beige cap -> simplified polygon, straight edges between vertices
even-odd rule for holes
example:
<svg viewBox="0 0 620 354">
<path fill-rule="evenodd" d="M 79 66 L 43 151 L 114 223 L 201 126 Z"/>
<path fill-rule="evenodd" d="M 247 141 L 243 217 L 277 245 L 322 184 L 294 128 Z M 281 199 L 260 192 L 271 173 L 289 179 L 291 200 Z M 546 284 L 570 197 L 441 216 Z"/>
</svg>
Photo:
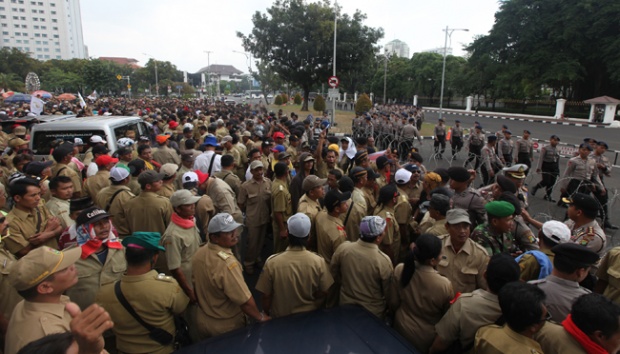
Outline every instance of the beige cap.
<svg viewBox="0 0 620 354">
<path fill-rule="evenodd" d="M 233 138 L 229 135 L 224 136 L 221 140 L 221 142 L 222 144 L 228 142 L 232 142 Z"/>
<path fill-rule="evenodd" d="M 183 189 L 177 191 L 173 193 L 170 199 L 171 203 L 173 207 L 177 207 L 183 205 L 187 205 L 194 204 L 202 198 L 199 196 L 194 196 L 189 190 Z"/>
<path fill-rule="evenodd" d="M 304 192 L 306 192 L 320 186 L 324 186 L 327 182 L 327 179 L 322 179 L 315 175 L 309 175 L 303 180 L 302 184 L 302 188 Z"/>
<path fill-rule="evenodd" d="M 256 161 L 252 161 L 250 165 L 250 170 L 253 170 L 260 167 L 260 168 L 264 168 L 262 161 L 258 160 L 254 160 Z"/>
<path fill-rule="evenodd" d="M 29 289 L 40 283 L 51 275 L 67 268 L 75 263 L 81 257 L 81 247 L 69 249 L 64 251 L 59 251 L 46 246 L 42 246 L 31 251 L 25 256 L 17 261 L 11 269 L 9 277 L 9 281 L 17 291 L 21 291 Z"/>
<path fill-rule="evenodd" d="M 170 163 L 166 163 L 160 168 L 160 172 L 164 174 L 164 178 L 168 178 L 173 176 L 178 170 L 179 167 L 175 164 Z"/>
<path fill-rule="evenodd" d="M 15 148 L 22 145 L 27 144 L 29 141 L 21 139 L 22 138 L 14 138 L 10 140 L 9 141 L 9 145 L 11 148 Z"/>
</svg>

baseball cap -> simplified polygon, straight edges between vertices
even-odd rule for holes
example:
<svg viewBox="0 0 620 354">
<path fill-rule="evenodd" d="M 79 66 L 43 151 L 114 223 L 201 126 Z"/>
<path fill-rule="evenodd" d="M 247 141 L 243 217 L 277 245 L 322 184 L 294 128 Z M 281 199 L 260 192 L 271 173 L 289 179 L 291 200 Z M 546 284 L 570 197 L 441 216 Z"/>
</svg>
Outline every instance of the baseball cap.
<svg viewBox="0 0 620 354">
<path fill-rule="evenodd" d="M 342 193 L 337 190 L 333 189 L 332 189 L 325 195 L 324 202 L 325 206 L 329 208 L 330 207 L 335 207 L 351 198 L 351 193 L 349 192 Z"/>
<path fill-rule="evenodd" d="M 263 162 L 259 160 L 255 160 L 250 163 L 250 170 L 253 170 L 260 167 L 260 168 L 264 168 Z"/>
<path fill-rule="evenodd" d="M 41 246 L 30 251 L 30 252 L 13 264 L 9 277 L 9 281 L 14 288 L 18 291 L 23 291 L 31 288 L 40 283 L 55 273 L 65 269 L 74 264 L 80 257 L 82 251 L 80 247 L 70 249 L 63 251 L 59 251 L 46 246 Z"/>
<path fill-rule="evenodd" d="M 381 235 L 385 229 L 387 223 L 384 219 L 378 216 L 365 216 L 360 223 L 360 237 L 363 239 L 373 239 Z"/>
<path fill-rule="evenodd" d="M 468 212 L 466 210 L 458 208 L 454 208 L 456 209 L 451 209 L 447 211 L 446 218 L 446 223 L 453 225 L 454 224 L 466 223 L 471 224 L 471 223 Z"/>
<path fill-rule="evenodd" d="M 217 141 L 216 137 L 212 136 L 207 136 L 203 144 L 205 146 L 211 146 L 218 147 L 219 145 L 217 142 Z"/>
<path fill-rule="evenodd" d="M 53 161 L 34 161 L 27 163 L 23 168 L 23 172 L 28 175 L 38 176 L 47 168 L 52 166 L 53 165 Z"/>
<path fill-rule="evenodd" d="M 195 204 L 202 197 L 198 196 L 194 196 L 190 191 L 185 189 L 180 189 L 182 190 L 175 191 L 170 198 L 170 201 L 173 207 L 177 207 L 183 205 Z"/>
<path fill-rule="evenodd" d="M 567 225 L 562 222 L 554 220 L 551 220 L 544 223 L 542 227 L 542 231 L 545 236 L 554 242 L 559 244 L 569 242 L 571 237 L 571 232 Z"/>
<path fill-rule="evenodd" d="M 111 216 L 104 210 L 96 206 L 92 206 L 83 210 L 78 216 L 76 220 L 76 226 L 83 225 L 87 223 L 93 223 Z"/>
<path fill-rule="evenodd" d="M 395 180 L 397 184 L 405 184 L 409 182 L 412 175 L 413 174 L 409 171 L 403 168 L 400 169 L 395 172 Z"/>
<path fill-rule="evenodd" d="M 125 238 L 122 241 L 123 246 L 130 248 L 136 248 L 140 249 L 143 248 L 151 250 L 160 251 L 165 251 L 165 248 L 158 243 L 160 243 L 161 235 L 159 232 L 133 232 L 132 235 Z"/>
<path fill-rule="evenodd" d="M 93 143 L 107 143 L 101 136 L 97 135 L 94 135 L 90 137 L 90 142 Z"/>
<path fill-rule="evenodd" d="M 309 175 L 303 180 L 302 185 L 302 189 L 305 193 L 317 187 L 323 186 L 327 183 L 327 179 L 325 178 L 322 179 L 315 175 Z"/>
<path fill-rule="evenodd" d="M 77 138 L 74 138 L 73 144 L 76 146 L 84 146 L 85 144 L 81 138 L 75 137 Z"/>
<path fill-rule="evenodd" d="M 170 135 L 165 135 L 159 134 L 161 135 L 157 135 L 155 139 L 159 144 L 164 144 L 170 137 Z"/>
<path fill-rule="evenodd" d="M 208 233 L 230 232 L 238 228 L 241 224 L 237 223 L 231 215 L 227 213 L 219 213 L 214 216 L 211 220 L 208 225 Z"/>
<path fill-rule="evenodd" d="M 209 174 L 207 173 L 203 173 L 202 171 L 198 170 L 194 170 L 194 172 L 197 176 L 199 184 L 204 184 L 202 183 L 206 182 L 209 177 Z"/>
<path fill-rule="evenodd" d="M 19 138 L 14 138 L 10 140 L 9 141 L 9 146 L 14 149 L 19 146 L 26 144 L 30 141 Z"/>
<path fill-rule="evenodd" d="M 116 158 L 112 157 L 108 155 L 101 155 L 95 159 L 95 164 L 96 162 L 97 166 L 102 167 L 112 163 L 117 163 L 120 161 Z"/>
<path fill-rule="evenodd" d="M 273 135 L 273 139 L 279 139 L 277 138 L 285 139 L 285 137 L 284 133 L 280 132 L 275 132 Z"/>
<path fill-rule="evenodd" d="M 175 164 L 169 163 L 165 163 L 167 164 L 162 165 L 160 169 L 161 173 L 165 174 L 164 175 L 164 178 L 169 178 L 171 177 L 178 171 L 179 167 Z"/>
<path fill-rule="evenodd" d="M 308 237 L 311 227 L 311 222 L 309 217 L 303 213 L 296 213 L 288 219 L 287 224 L 288 229 L 289 233 L 289 236 L 293 236 L 299 238 L 303 238 Z"/>
<path fill-rule="evenodd" d="M 183 183 L 196 182 L 200 182 L 196 173 L 192 171 L 190 171 L 185 173 L 184 173 L 182 177 L 182 181 Z"/>
<path fill-rule="evenodd" d="M 119 182 L 127 178 L 130 174 L 129 170 L 127 168 L 114 166 L 110 171 L 110 179 L 116 182 Z"/>
<path fill-rule="evenodd" d="M 222 145 L 223 144 L 227 142 L 232 142 L 233 138 L 229 135 L 224 136 L 221 140 Z"/>
<path fill-rule="evenodd" d="M 138 176 L 138 182 L 142 185 L 148 184 L 156 182 L 163 180 L 164 176 L 164 174 L 163 173 L 159 173 L 153 170 L 147 170 L 143 172 Z"/>
<path fill-rule="evenodd" d="M 273 152 L 278 153 L 283 152 L 285 151 L 285 147 L 282 145 L 276 145 L 275 147 L 270 150 Z"/>
<path fill-rule="evenodd" d="M 133 145 L 134 143 L 134 142 L 131 138 L 125 137 L 118 139 L 117 144 L 118 146 L 123 147 L 128 147 Z"/>
</svg>

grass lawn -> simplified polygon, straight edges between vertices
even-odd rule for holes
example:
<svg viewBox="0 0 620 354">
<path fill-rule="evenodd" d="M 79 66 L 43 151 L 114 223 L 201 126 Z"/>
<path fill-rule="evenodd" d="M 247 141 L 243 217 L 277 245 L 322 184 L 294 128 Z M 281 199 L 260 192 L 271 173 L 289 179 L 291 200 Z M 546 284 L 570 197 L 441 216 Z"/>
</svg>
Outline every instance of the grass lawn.
<svg viewBox="0 0 620 354">
<path fill-rule="evenodd" d="M 355 117 L 354 112 L 348 111 L 336 110 L 336 114 L 335 118 L 336 126 L 330 129 L 331 132 L 338 133 L 351 133 L 351 122 Z M 299 115 L 301 121 L 309 114 L 317 115 L 321 112 L 315 112 L 310 106 L 310 110 L 306 112 L 301 112 L 301 105 L 287 105 L 285 106 L 269 105 L 269 110 L 276 112 L 280 109 L 288 116 L 293 112 Z M 432 136 L 434 131 L 434 124 L 424 122 L 420 134 L 423 136 Z"/>
</svg>

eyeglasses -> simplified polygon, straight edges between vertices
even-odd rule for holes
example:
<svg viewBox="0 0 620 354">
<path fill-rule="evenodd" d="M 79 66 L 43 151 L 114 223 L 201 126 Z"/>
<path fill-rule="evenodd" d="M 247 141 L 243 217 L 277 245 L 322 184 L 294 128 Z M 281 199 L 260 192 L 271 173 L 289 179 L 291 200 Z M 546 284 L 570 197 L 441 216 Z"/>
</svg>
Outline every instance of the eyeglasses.
<svg viewBox="0 0 620 354">
<path fill-rule="evenodd" d="M 541 319 L 539 322 L 539 323 L 549 321 L 552 319 L 552 316 L 550 312 L 547 312 L 546 316 L 544 317 L 546 318 Z"/>
</svg>

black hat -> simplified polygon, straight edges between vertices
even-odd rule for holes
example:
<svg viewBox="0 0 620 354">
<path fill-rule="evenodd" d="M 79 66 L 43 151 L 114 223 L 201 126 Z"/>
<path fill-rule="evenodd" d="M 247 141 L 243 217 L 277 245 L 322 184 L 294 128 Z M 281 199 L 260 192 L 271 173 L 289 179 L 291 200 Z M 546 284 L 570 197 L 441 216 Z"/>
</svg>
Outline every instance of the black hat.
<svg viewBox="0 0 620 354">
<path fill-rule="evenodd" d="M 74 145 L 71 143 L 66 142 L 61 144 L 54 149 L 52 153 L 54 159 L 59 160 L 60 160 L 69 154 L 73 152 Z"/>
<path fill-rule="evenodd" d="M 353 179 L 356 178 L 360 178 L 367 174 L 367 170 L 366 169 L 362 167 L 356 166 L 349 172 L 349 177 Z"/>
<path fill-rule="evenodd" d="M 553 134 L 555 135 L 551 135 L 550 139 L 555 139 L 559 141 L 560 141 L 560 139 L 557 135 Z"/>
<path fill-rule="evenodd" d="M 141 171 L 146 168 L 146 164 L 144 160 L 140 159 L 134 159 L 128 163 L 128 166 L 130 169 L 131 174 L 134 175 L 136 172 Z"/>
<path fill-rule="evenodd" d="M 84 210 L 92 206 L 93 206 L 93 202 L 91 198 L 89 197 L 80 197 L 82 198 L 71 199 L 70 202 L 70 213 L 72 213 L 78 211 Z"/>
<path fill-rule="evenodd" d="M 501 201 L 507 202 L 513 205 L 514 209 L 515 209 L 513 215 L 520 215 L 522 211 L 522 208 L 519 200 L 515 194 L 510 192 L 504 191 L 500 196 L 498 200 Z"/>
<path fill-rule="evenodd" d="M 448 170 L 444 168 L 436 168 L 433 172 L 437 173 L 441 178 L 442 180 L 442 182 L 446 183 L 449 179 L 450 178 Z"/>
<path fill-rule="evenodd" d="M 34 161 L 27 163 L 23 168 L 23 172 L 28 175 L 37 176 L 39 176 L 43 171 L 45 169 L 52 166 L 53 165 L 53 161 Z"/>
<path fill-rule="evenodd" d="M 376 161 L 377 168 L 380 170 L 382 169 L 391 162 L 386 156 L 382 155 L 377 158 Z"/>
<path fill-rule="evenodd" d="M 338 190 L 332 189 L 325 195 L 324 202 L 325 206 L 329 209 L 335 207 L 351 198 L 351 193 L 349 192 L 342 193 Z"/>
<path fill-rule="evenodd" d="M 381 176 L 380 174 L 376 173 L 375 172 L 372 168 L 368 167 L 366 168 L 367 174 L 368 181 L 369 180 L 375 180 Z"/>
<path fill-rule="evenodd" d="M 597 140 L 593 138 L 592 138 L 587 137 L 582 140 L 586 143 L 597 143 Z"/>
<path fill-rule="evenodd" d="M 520 277 L 520 269 L 518 263 L 514 261 L 513 257 L 505 253 L 500 253 L 492 256 L 489 261 L 486 272 L 486 277 L 489 283 L 498 284 L 506 284 L 510 282 L 518 281 Z"/>
<path fill-rule="evenodd" d="M 563 243 L 555 246 L 551 249 L 554 254 L 556 259 L 561 258 L 569 259 L 572 263 L 584 266 L 589 266 L 594 264 L 598 262 L 599 258 L 598 254 L 584 246 L 576 243 L 569 242 L 567 243 Z"/>
<path fill-rule="evenodd" d="M 562 202 L 574 205 L 576 208 L 584 212 L 585 215 L 592 218 L 596 217 L 597 213 L 600 208 L 598 201 L 590 195 L 585 194 L 581 193 L 574 193 L 571 197 L 567 198 L 562 198 Z"/>
<path fill-rule="evenodd" d="M 603 141 L 598 141 L 597 144 L 599 146 L 604 146 L 606 150 L 607 149 L 609 148 L 607 143 Z"/>
<path fill-rule="evenodd" d="M 356 162 L 359 161 L 360 161 L 368 157 L 368 152 L 365 150 L 360 150 L 355 154 L 354 159 Z"/>
<path fill-rule="evenodd" d="M 109 153 L 109 149 L 104 145 L 95 145 L 92 149 L 93 156 L 95 154 L 105 154 Z"/>
<path fill-rule="evenodd" d="M 467 169 L 463 167 L 459 166 L 454 166 L 449 168 L 448 169 L 448 174 L 450 178 L 458 182 L 466 182 L 470 180 L 471 176 Z"/>
<path fill-rule="evenodd" d="M 147 170 L 143 172 L 138 176 L 138 182 L 142 185 L 150 184 L 155 182 L 162 181 L 165 175 L 156 171 L 152 170 Z"/>
<path fill-rule="evenodd" d="M 399 194 L 397 188 L 394 184 L 388 184 L 380 188 L 379 192 L 379 196 L 378 200 L 388 200 L 393 198 L 399 196 Z"/>
<path fill-rule="evenodd" d="M 83 210 L 78 216 L 76 220 L 76 226 L 80 226 L 89 223 L 93 223 L 100 220 L 105 218 L 109 218 L 110 216 L 106 211 L 95 206 L 93 206 Z"/>
<path fill-rule="evenodd" d="M 593 149 L 591 145 L 589 143 L 585 142 L 581 144 L 580 143 L 579 149 L 585 148 L 589 150 L 589 151 L 593 151 Z"/>
<path fill-rule="evenodd" d="M 487 136 L 487 140 L 488 142 L 497 141 L 497 136 L 493 134 L 494 135 L 491 135 Z"/>
<path fill-rule="evenodd" d="M 496 177 L 496 181 L 502 190 L 503 191 L 513 193 L 513 194 L 517 192 L 517 188 L 515 183 L 512 180 L 505 176 L 501 175 L 497 175 Z"/>
<path fill-rule="evenodd" d="M 354 183 L 352 179 L 350 177 L 346 176 L 342 176 L 338 181 L 338 187 L 340 191 L 345 192 L 352 192 L 354 189 Z"/>
</svg>

